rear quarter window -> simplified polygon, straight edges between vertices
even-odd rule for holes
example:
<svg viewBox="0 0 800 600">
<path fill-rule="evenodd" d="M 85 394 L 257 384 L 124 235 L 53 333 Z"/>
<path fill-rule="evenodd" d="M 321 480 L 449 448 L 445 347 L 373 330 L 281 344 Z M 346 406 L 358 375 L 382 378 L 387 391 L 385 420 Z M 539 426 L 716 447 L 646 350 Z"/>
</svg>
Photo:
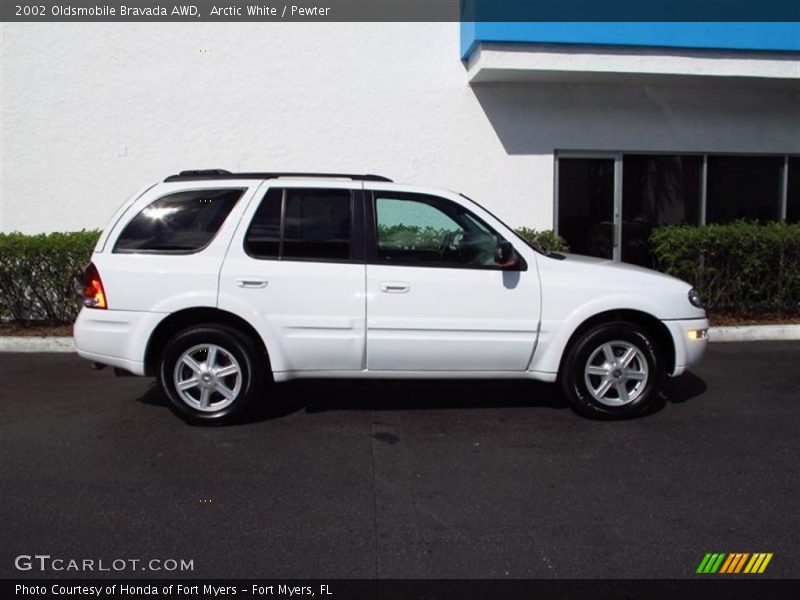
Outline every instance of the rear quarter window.
<svg viewBox="0 0 800 600">
<path fill-rule="evenodd" d="M 131 253 L 145 252 L 156 253 L 190 253 L 200 251 L 212 241 L 233 208 L 244 193 L 244 189 L 208 189 L 178 192 L 163 196 L 146 207 L 125 226 L 114 247 L 114 252 Z"/>
</svg>

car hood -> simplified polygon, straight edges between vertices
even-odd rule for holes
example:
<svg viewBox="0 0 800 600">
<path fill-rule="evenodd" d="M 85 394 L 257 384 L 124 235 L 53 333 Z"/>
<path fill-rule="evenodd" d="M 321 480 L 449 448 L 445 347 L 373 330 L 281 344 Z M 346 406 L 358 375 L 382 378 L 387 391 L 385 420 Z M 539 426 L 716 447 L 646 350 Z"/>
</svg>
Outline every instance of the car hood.
<svg viewBox="0 0 800 600">
<path fill-rule="evenodd" d="M 639 266 L 605 259 L 576 254 L 560 253 L 564 258 L 560 261 L 564 268 L 575 274 L 580 274 L 604 284 L 603 287 L 622 287 L 648 285 L 660 288 L 674 290 L 678 289 L 687 291 L 691 288 L 690 284 L 672 276 Z"/>
<path fill-rule="evenodd" d="M 641 311 L 661 319 L 693 319 L 706 317 L 703 309 L 695 307 L 687 300 L 691 285 L 671 276 L 638 266 L 575 254 L 552 254 L 537 261 L 540 277 L 543 305 L 550 320 L 555 321 L 566 319 L 573 313 L 595 313 L 617 309 L 627 309 Z"/>
</svg>

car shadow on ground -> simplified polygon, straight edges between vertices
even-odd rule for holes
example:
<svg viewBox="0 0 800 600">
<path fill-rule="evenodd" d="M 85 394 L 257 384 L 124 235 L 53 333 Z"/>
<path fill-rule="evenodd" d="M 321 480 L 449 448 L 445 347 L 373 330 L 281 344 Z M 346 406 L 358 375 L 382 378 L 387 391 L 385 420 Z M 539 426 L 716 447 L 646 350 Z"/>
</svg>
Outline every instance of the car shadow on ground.
<svg viewBox="0 0 800 600">
<path fill-rule="evenodd" d="M 561 410 L 568 408 L 556 384 L 517 380 L 298 380 L 267 387 L 263 401 L 255 405 L 242 423 L 250 423 L 277 418 L 304 410 L 309 413 L 318 413 L 331 410 L 406 410 L 435 409 L 468 409 L 518 407 L 532 407 Z M 693 373 L 688 372 L 676 378 L 669 378 L 664 385 L 660 399 L 647 414 L 659 412 L 667 403 L 682 404 L 703 394 L 707 388 L 705 382 Z M 166 407 L 167 403 L 158 386 L 153 383 L 138 400 L 145 405 Z"/>
<path fill-rule="evenodd" d="M 691 400 L 705 393 L 708 387 L 704 380 L 693 373 L 688 371 L 678 377 L 668 378 L 662 389 L 662 396 L 667 402 L 675 404 L 681 404 Z"/>
</svg>

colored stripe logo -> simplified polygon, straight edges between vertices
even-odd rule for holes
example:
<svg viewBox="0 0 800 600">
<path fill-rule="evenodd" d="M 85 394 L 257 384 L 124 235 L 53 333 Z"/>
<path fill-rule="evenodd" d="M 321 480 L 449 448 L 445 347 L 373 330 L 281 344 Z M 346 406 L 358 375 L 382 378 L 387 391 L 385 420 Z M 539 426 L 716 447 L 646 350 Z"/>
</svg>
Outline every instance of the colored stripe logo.
<svg viewBox="0 0 800 600">
<path fill-rule="evenodd" d="M 773 557 L 773 553 L 706 553 L 696 571 L 699 574 L 737 574 L 741 573 L 752 574 L 757 574 L 764 573 L 767 566 Z"/>
</svg>

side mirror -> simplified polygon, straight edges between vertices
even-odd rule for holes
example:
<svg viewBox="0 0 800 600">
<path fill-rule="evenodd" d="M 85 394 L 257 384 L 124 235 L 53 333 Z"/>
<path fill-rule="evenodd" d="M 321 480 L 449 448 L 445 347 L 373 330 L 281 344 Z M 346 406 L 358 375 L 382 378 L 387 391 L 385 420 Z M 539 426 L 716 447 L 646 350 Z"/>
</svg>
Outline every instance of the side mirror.
<svg viewBox="0 0 800 600">
<path fill-rule="evenodd" d="M 495 252 L 495 263 L 500 267 L 505 269 L 517 267 L 520 263 L 520 259 L 513 247 L 511 243 L 505 240 L 500 240 L 497 245 Z"/>
</svg>

